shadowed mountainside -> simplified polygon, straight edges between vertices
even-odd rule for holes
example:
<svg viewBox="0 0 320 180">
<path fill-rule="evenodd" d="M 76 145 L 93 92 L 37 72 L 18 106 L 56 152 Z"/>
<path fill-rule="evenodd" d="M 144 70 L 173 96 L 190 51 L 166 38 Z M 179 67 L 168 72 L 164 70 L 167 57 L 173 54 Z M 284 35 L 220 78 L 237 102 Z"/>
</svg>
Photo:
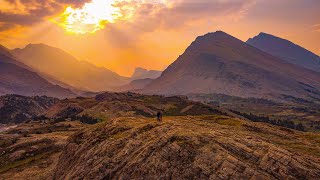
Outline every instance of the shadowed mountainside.
<svg viewBox="0 0 320 180">
<path fill-rule="evenodd" d="M 44 73 L 51 76 L 60 81 L 67 84 L 80 89 L 92 91 L 102 91 L 111 90 L 115 87 L 123 85 L 129 82 L 129 78 L 123 77 L 105 68 L 99 67 L 84 61 L 79 61 L 74 57 L 60 49 L 52 47 L 42 44 L 28 44 L 25 48 L 21 49 L 15 49 L 10 52 L 19 59 L 18 60 L 31 67 L 40 73 Z"/>
<path fill-rule="evenodd" d="M 53 97 L 64 98 L 69 97 L 73 97 L 76 95 L 68 89 L 63 88 L 57 85 L 53 85 L 33 71 L 29 70 L 29 68 L 13 59 L 3 54 L 0 54 L 0 95 L 11 94 L 16 94 L 28 96 L 44 95 Z"/>
<path fill-rule="evenodd" d="M 217 32 L 198 37 L 176 61 L 172 64 L 162 73 L 161 77 L 155 80 L 141 92 L 151 94 L 163 94 L 170 95 L 177 94 L 182 95 L 194 93 L 204 93 L 208 94 L 212 93 L 223 94 L 242 97 L 251 97 L 277 99 L 283 94 L 296 97 L 311 98 L 319 98 L 320 94 L 320 74 L 316 72 L 291 64 L 268 54 L 241 41 L 221 31 Z"/>
<path fill-rule="evenodd" d="M 134 80 L 127 84 L 116 89 L 117 91 L 122 92 L 129 91 L 133 91 L 140 90 L 144 88 L 151 83 L 154 79 L 136 79 L 138 80 Z"/>
<path fill-rule="evenodd" d="M 320 57 L 317 55 L 287 40 L 268 34 L 264 33 L 260 33 L 259 35 L 249 39 L 247 43 L 270 54 L 274 56 L 282 59 L 290 63 L 298 65 L 314 71 L 320 72 Z"/>
</svg>

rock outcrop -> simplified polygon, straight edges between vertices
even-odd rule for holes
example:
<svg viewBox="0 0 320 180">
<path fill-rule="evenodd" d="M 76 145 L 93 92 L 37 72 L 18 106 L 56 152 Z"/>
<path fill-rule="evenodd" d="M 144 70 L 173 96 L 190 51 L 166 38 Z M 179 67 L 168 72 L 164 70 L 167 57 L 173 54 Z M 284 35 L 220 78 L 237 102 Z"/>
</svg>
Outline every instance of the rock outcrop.
<svg viewBox="0 0 320 180">
<path fill-rule="evenodd" d="M 58 179 L 316 179 L 320 176 L 319 141 L 307 138 L 306 134 L 261 124 L 256 124 L 221 116 L 206 116 L 198 117 L 187 116 L 183 117 L 166 117 L 163 123 L 158 123 L 154 120 L 141 118 L 122 118 L 104 123 L 94 127 L 83 130 L 71 136 L 60 158 L 54 177 Z M 317 134 L 313 138 L 320 138 Z"/>
</svg>

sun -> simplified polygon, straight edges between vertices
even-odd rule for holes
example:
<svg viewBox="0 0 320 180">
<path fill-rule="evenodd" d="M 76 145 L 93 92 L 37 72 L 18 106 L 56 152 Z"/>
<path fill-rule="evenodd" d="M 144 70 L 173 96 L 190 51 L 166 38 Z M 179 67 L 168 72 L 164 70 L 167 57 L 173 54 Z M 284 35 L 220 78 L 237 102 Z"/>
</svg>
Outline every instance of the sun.
<svg viewBox="0 0 320 180">
<path fill-rule="evenodd" d="M 91 2 L 84 4 L 84 6 L 80 8 L 72 8 L 71 6 L 67 7 L 65 11 L 59 16 L 59 20 L 55 20 L 55 24 L 56 23 L 61 26 L 69 33 L 75 34 L 79 34 L 94 33 L 104 28 L 106 24 L 110 23 L 114 23 L 123 16 L 121 12 L 120 8 L 115 6 L 116 0 L 92 0 Z"/>
</svg>

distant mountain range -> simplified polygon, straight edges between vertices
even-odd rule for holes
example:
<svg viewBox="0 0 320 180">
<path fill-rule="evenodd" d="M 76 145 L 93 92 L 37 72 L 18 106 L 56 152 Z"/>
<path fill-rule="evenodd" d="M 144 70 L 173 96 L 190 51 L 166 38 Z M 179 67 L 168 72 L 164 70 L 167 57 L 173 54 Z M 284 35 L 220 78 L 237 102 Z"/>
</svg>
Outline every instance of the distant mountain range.
<svg viewBox="0 0 320 180">
<path fill-rule="evenodd" d="M 298 65 L 314 71 L 320 72 L 320 57 L 317 55 L 287 40 L 268 34 L 264 33 L 260 33 L 259 35 L 253 38 L 251 38 L 246 42 L 249 44 L 257 48 L 274 56 L 282 59 L 290 63 Z"/>
<path fill-rule="evenodd" d="M 143 79 L 155 79 L 161 76 L 162 71 L 150 70 L 148 70 L 143 68 L 137 67 L 139 68 L 136 68 L 132 76 L 131 77 L 132 80 Z"/>
<path fill-rule="evenodd" d="M 141 90 L 151 83 L 154 79 L 147 78 L 145 79 L 140 79 L 134 80 L 127 84 L 119 87 L 115 90 L 122 92 L 129 91 L 134 91 Z"/>
<path fill-rule="evenodd" d="M 198 37 L 186 50 L 181 56 L 164 71 L 160 77 L 149 84 L 142 92 L 150 94 L 183 95 L 194 93 L 216 93 L 225 94 L 242 97 L 277 98 L 282 95 L 307 98 L 313 97 L 318 99 L 320 95 L 320 74 L 316 72 L 291 64 L 277 57 L 271 55 L 241 41 L 221 31 L 217 32 Z"/>
<path fill-rule="evenodd" d="M 102 91 L 111 90 L 116 87 L 121 86 L 130 82 L 130 78 L 123 77 L 107 69 L 102 67 L 98 67 L 90 63 L 78 60 L 71 55 L 60 49 L 56 48 L 43 44 L 28 44 L 25 48 L 21 49 L 15 49 L 10 52 L 18 59 L 18 60 L 34 69 L 38 72 L 42 74 L 46 74 L 46 77 L 50 77 L 50 80 L 54 79 L 61 82 L 69 85 L 76 88 L 88 91 Z"/>
<path fill-rule="evenodd" d="M 224 94 L 232 96 L 277 99 L 282 96 L 312 99 L 320 99 L 320 88 L 319 57 L 297 45 L 283 39 L 263 33 L 249 40 L 245 43 L 221 31 L 217 31 L 197 38 L 176 61 L 169 66 L 164 72 L 137 68 L 131 78 L 123 77 L 105 68 L 96 66 L 90 63 L 78 60 L 71 55 L 60 49 L 43 44 L 29 44 L 25 48 L 10 50 L 4 46 L 0 46 L 0 95 L 9 94 L 16 94 L 29 96 L 44 95 L 62 98 L 88 94 L 96 94 L 93 92 L 112 91 L 136 91 L 148 94 L 179 95 L 198 94 Z"/>
<path fill-rule="evenodd" d="M 0 49 L 0 95 L 12 94 L 16 94 L 28 96 L 43 95 L 62 98 L 72 97 L 77 95 L 68 89 L 64 88 L 57 85 L 54 85 L 50 83 L 24 64 L 15 60 L 7 49 L 2 46 Z"/>
</svg>

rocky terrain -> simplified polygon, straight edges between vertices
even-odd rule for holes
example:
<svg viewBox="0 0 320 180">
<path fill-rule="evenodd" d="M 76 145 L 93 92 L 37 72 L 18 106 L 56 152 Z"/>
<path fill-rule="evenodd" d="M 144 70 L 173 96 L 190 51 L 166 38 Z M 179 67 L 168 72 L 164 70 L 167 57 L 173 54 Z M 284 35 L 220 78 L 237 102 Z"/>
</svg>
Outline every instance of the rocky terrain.
<svg viewBox="0 0 320 180">
<path fill-rule="evenodd" d="M 15 106 L 10 106 L 25 112 L 36 113 L 31 109 L 41 112 L 37 119 L 14 125 L 0 125 L 0 179 L 305 179 L 315 179 L 320 176 L 320 135 L 316 133 L 299 131 L 258 122 L 252 122 L 241 116 L 237 116 L 222 108 L 191 101 L 184 97 L 176 97 L 150 96 L 132 93 L 103 93 L 91 98 L 77 98 L 60 100 L 41 97 L 30 98 L 15 96 L 8 96 L 2 97 L 2 106 L 7 102 L 14 102 Z M 162 111 L 164 116 L 162 123 L 156 120 L 157 111 Z M 25 105 L 30 108 L 24 109 L 19 105 Z"/>
<path fill-rule="evenodd" d="M 320 57 L 317 55 L 307 50 L 302 47 L 295 44 L 287 40 L 265 33 L 260 33 L 260 34 L 248 40 L 247 43 L 268 53 L 275 56 L 280 58 L 290 63 L 298 65 L 317 72 L 320 72 Z"/>
<path fill-rule="evenodd" d="M 139 118 L 118 118 L 78 132 L 70 137 L 60 158 L 53 178 L 60 179 L 189 179 L 317 179 L 320 175 L 320 136 L 316 134 L 298 132 L 257 123 L 250 123 L 242 120 L 213 115 L 214 116 L 198 116 L 166 117 L 162 123 L 157 122 L 153 119 Z"/>
<path fill-rule="evenodd" d="M 80 129 L 85 127 L 86 125 L 75 122 L 65 122 L 52 124 L 50 123 L 46 123 L 32 122 L 34 123 L 21 124 L 13 126 L 8 126 L 4 132 L 0 130 L 0 179 L 53 179 L 54 172 L 60 155 L 63 148 L 66 143 L 69 136 Z"/>
<path fill-rule="evenodd" d="M 42 96 L 44 97 L 35 96 L 37 97 L 27 97 L 16 95 L 7 95 L 5 96 L 1 96 L 0 99 L 0 124 L 19 123 L 21 123 L 32 119 L 35 117 L 39 116 L 44 113 L 51 107 L 59 101 L 59 99 Z"/>
<path fill-rule="evenodd" d="M 103 93 L 91 98 L 78 98 L 62 100 L 57 103 L 46 111 L 43 115 L 46 117 L 55 119 L 60 118 L 64 119 L 69 118 L 75 118 L 75 116 L 83 116 L 83 115 L 105 120 L 120 117 L 155 117 L 158 112 L 162 112 L 166 116 L 175 116 L 213 114 L 223 114 L 223 113 L 211 106 L 196 102 L 191 101 L 184 97 L 175 96 L 171 97 L 165 97 L 156 95 L 152 96 L 133 93 L 127 92 L 129 93 Z"/>
</svg>

